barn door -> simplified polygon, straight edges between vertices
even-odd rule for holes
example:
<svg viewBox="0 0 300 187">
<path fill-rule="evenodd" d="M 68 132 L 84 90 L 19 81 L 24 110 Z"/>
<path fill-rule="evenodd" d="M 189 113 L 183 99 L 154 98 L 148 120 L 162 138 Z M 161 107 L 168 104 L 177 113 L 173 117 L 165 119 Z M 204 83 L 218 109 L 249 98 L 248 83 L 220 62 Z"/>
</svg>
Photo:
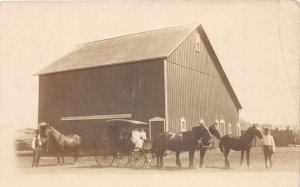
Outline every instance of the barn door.
<svg viewBox="0 0 300 187">
<path fill-rule="evenodd" d="M 162 118 L 156 117 L 149 120 L 149 128 L 150 134 L 149 132 L 150 139 L 154 139 L 159 133 L 161 133 L 165 132 L 165 120 Z"/>
</svg>

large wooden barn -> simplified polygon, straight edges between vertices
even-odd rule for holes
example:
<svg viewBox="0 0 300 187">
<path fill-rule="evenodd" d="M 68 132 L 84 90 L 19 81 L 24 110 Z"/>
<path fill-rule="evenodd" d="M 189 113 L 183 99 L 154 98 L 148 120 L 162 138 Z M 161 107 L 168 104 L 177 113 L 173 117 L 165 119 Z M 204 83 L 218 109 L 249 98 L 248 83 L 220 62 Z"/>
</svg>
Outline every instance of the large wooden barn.
<svg viewBox="0 0 300 187">
<path fill-rule="evenodd" d="M 198 123 L 202 117 L 208 125 L 218 121 L 221 134 L 230 133 L 236 136 L 239 132 L 239 112 L 241 106 L 210 43 L 202 26 L 198 24 L 192 24 L 128 35 L 82 44 L 77 48 L 51 64 L 38 73 L 39 77 L 39 109 L 38 122 L 46 121 L 65 134 L 75 133 L 81 136 L 83 140 L 83 149 L 93 149 L 96 140 L 105 135 L 105 119 L 130 119 L 139 120 L 150 124 L 147 133 L 152 139 L 159 132 L 165 131 L 176 132 L 189 130 Z"/>
</svg>

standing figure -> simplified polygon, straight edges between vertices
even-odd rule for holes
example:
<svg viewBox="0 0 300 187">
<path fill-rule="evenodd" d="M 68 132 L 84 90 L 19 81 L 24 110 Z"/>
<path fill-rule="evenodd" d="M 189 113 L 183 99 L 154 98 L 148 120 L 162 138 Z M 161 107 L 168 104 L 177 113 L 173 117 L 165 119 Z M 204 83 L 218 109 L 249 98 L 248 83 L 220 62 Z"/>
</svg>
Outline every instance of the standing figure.
<svg viewBox="0 0 300 187">
<path fill-rule="evenodd" d="M 35 135 L 32 140 L 32 144 L 30 145 L 32 145 L 33 153 L 33 158 L 32 167 L 38 167 L 41 153 L 42 151 L 42 141 L 40 135 L 40 130 L 38 129 L 35 131 Z"/>
<path fill-rule="evenodd" d="M 135 144 L 135 148 L 139 148 L 142 149 L 144 140 L 146 140 L 146 134 L 143 127 L 139 126 L 141 127 L 139 127 L 136 129 L 132 131 L 132 136 L 131 141 L 132 139 L 133 144 Z"/>
<path fill-rule="evenodd" d="M 270 164 L 270 168 L 272 168 L 273 164 L 272 160 L 272 156 L 275 151 L 275 145 L 273 137 L 269 132 L 269 130 L 270 129 L 266 128 L 264 130 L 265 133 L 262 140 L 263 142 L 263 149 L 265 161 L 265 167 L 268 168 L 268 164 L 267 163 L 269 159 Z"/>
</svg>

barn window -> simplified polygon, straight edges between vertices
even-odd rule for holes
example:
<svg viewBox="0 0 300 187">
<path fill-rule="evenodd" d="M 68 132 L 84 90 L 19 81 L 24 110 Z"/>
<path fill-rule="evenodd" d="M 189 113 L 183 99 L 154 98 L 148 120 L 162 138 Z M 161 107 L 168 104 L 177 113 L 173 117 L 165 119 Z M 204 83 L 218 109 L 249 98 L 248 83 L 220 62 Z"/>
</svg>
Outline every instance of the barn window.
<svg viewBox="0 0 300 187">
<path fill-rule="evenodd" d="M 222 136 L 226 134 L 225 127 L 225 123 L 224 119 L 221 119 L 220 122 L 220 132 Z"/>
<path fill-rule="evenodd" d="M 241 134 L 240 124 L 238 122 L 237 124 L 237 136 L 240 136 Z"/>
<path fill-rule="evenodd" d="M 196 41 L 195 40 L 196 44 L 196 51 L 199 52 L 200 52 L 200 37 L 199 33 L 196 33 L 195 39 Z"/>
<path fill-rule="evenodd" d="M 181 123 L 181 132 L 185 132 L 186 130 L 186 122 L 185 118 L 182 117 L 180 121 L 181 121 L 180 125 Z"/>
<path fill-rule="evenodd" d="M 228 127 L 228 134 L 231 134 L 232 133 L 231 124 L 229 122 Z"/>
</svg>

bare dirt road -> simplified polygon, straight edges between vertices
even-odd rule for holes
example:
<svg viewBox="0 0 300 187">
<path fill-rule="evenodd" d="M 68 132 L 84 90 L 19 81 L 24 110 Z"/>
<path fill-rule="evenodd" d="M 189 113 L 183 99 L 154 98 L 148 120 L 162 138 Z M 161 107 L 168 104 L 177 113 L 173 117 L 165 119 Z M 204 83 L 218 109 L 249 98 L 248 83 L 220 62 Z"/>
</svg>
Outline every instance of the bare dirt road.
<svg viewBox="0 0 300 187">
<path fill-rule="evenodd" d="M 66 157 L 66 165 L 62 166 L 56 166 L 56 157 L 42 157 L 40 168 L 31 168 L 31 157 L 16 157 L 16 167 L 11 177 L 5 178 L 14 185 L 45 186 L 140 186 L 231 186 L 237 186 L 241 187 L 250 186 L 278 186 L 282 187 L 291 186 L 299 186 L 299 154 L 300 152 L 298 147 L 286 147 L 282 148 L 278 148 L 274 156 L 274 168 L 265 170 L 263 156 L 261 148 L 253 148 L 251 151 L 251 168 L 246 167 L 246 160 L 244 160 L 244 167 L 239 167 L 240 152 L 231 152 L 229 157 L 232 169 L 223 169 L 224 162 L 224 158 L 222 154 L 219 150 L 214 150 L 207 153 L 205 157 L 205 168 L 200 169 L 198 165 L 199 161 L 199 153 L 197 152 L 195 156 L 195 169 L 188 169 L 188 159 L 187 154 L 183 154 L 181 158 L 184 169 L 178 169 L 175 165 L 175 158 L 172 156 L 165 158 L 165 169 L 159 170 L 154 168 L 146 167 L 144 169 L 136 170 L 129 168 L 99 168 L 96 163 L 93 157 L 81 157 L 78 168 L 73 163 L 73 157 Z"/>
</svg>

